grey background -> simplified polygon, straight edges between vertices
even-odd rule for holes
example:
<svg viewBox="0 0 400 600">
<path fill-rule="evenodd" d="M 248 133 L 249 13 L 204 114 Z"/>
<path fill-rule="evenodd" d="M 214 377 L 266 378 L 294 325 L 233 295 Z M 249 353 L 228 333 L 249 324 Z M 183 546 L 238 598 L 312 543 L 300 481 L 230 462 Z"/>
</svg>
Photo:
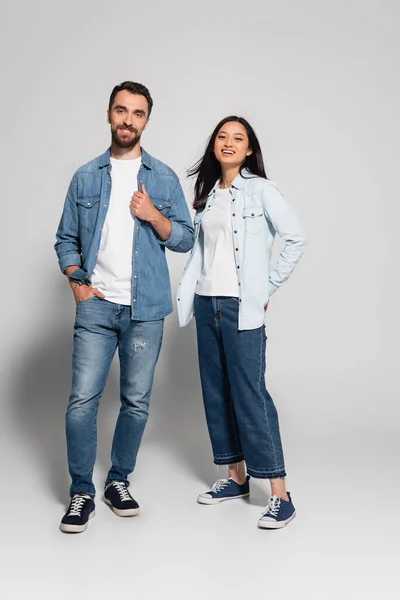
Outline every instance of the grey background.
<svg viewBox="0 0 400 600">
<path fill-rule="evenodd" d="M 395 495 L 399 490 L 399 415 L 396 369 L 398 361 L 398 185 L 400 6 L 396 1 L 383 0 L 203 2 L 195 7 L 183 2 L 73 1 L 66 3 L 48 1 L 3 3 L 1 26 L 1 255 L 2 259 L 1 402 L 1 497 L 2 599 L 71 597 L 72 592 L 104 598 L 123 589 L 143 599 L 160 597 L 200 598 L 207 594 L 306 599 L 397 597 L 394 576 L 399 519 Z M 260 532 L 255 527 L 269 490 L 264 482 L 254 482 L 251 502 L 203 509 L 194 503 L 197 495 L 224 473 L 213 468 L 201 402 L 193 324 L 178 330 L 176 313 L 169 317 L 153 395 L 151 415 L 131 488 L 143 508 L 139 519 L 116 519 L 98 498 L 96 518 L 83 536 L 63 537 L 57 529 L 69 493 L 64 440 L 64 414 L 69 388 L 74 305 L 68 286 L 58 270 L 52 246 L 67 186 L 75 169 L 106 149 L 110 137 L 105 113 L 111 88 L 124 79 L 140 80 L 150 88 L 156 106 L 143 140 L 145 149 L 177 170 L 190 203 L 191 183 L 184 180 L 185 170 L 198 158 L 217 120 L 233 112 L 248 117 L 260 137 L 269 173 L 294 208 L 311 242 L 293 278 L 272 299 L 269 310 L 268 385 L 279 409 L 291 490 L 298 510 L 298 519 L 281 533 Z M 95 476 L 99 490 L 108 467 L 111 438 L 118 407 L 118 364 L 114 365 L 100 410 L 98 459 Z M 174 291 L 187 257 L 168 254 Z"/>
</svg>

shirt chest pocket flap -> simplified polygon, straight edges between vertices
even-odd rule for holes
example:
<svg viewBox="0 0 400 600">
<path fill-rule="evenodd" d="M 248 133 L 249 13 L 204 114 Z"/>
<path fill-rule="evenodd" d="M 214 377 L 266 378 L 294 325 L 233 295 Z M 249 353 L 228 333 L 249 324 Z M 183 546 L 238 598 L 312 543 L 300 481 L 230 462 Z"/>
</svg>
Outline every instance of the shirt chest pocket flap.
<svg viewBox="0 0 400 600">
<path fill-rule="evenodd" d="M 160 198 L 152 198 L 152 201 L 155 207 L 165 216 L 167 216 L 170 210 L 171 206 L 171 201 Z"/>
<path fill-rule="evenodd" d="M 100 194 L 95 196 L 88 196 L 82 197 L 77 199 L 77 204 L 78 210 L 79 220 L 85 229 L 91 229 L 94 225 L 99 210 Z"/>
<path fill-rule="evenodd" d="M 244 222 L 244 227 L 246 232 L 252 234 L 256 234 L 261 232 L 264 228 L 266 224 L 266 220 L 265 220 L 262 206 L 253 205 L 244 208 L 242 215 Z"/>
</svg>

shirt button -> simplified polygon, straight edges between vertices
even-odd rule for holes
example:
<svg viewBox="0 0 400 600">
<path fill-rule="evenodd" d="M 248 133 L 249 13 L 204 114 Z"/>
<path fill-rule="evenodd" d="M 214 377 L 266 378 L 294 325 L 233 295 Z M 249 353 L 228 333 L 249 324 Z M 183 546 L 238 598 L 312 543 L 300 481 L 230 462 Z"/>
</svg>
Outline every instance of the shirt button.
<svg viewBox="0 0 400 600">
<path fill-rule="evenodd" d="M 232 216 L 235 217 L 236 215 L 234 212 Z"/>
<path fill-rule="evenodd" d="M 254 216 L 256 215 L 253 213 L 251 213 L 252 218 Z"/>
<path fill-rule="evenodd" d="M 237 270 L 238 269 L 241 267 L 237 266 Z"/>
<path fill-rule="evenodd" d="M 234 230 L 235 235 L 237 232 L 237 230 Z"/>
<path fill-rule="evenodd" d="M 180 301 L 180 298 L 178 298 L 178 301 Z"/>
<path fill-rule="evenodd" d="M 135 280 L 137 277 L 137 275 L 134 275 Z"/>
<path fill-rule="evenodd" d="M 133 299 L 133 302 L 136 302 L 136 299 Z"/>
<path fill-rule="evenodd" d="M 240 249 L 236 248 L 234 249 L 237 251 Z"/>
</svg>

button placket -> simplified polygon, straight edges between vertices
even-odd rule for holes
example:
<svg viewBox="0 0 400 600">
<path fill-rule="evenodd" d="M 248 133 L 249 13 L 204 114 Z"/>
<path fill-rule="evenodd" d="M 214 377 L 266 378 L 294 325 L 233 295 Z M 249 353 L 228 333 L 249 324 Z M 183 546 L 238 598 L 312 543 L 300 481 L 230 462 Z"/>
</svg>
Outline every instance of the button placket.
<svg viewBox="0 0 400 600">
<path fill-rule="evenodd" d="M 239 292 L 239 303 L 241 303 L 240 292 L 241 283 L 240 283 L 239 279 L 239 275 L 240 265 L 237 264 L 237 257 L 238 255 L 236 254 L 239 250 L 240 249 L 236 246 L 237 240 L 235 239 L 235 261 L 237 268 L 237 273 Z M 235 219 L 236 217 L 236 213 L 232 211 L 233 223 L 233 232 L 236 236 L 238 233 L 238 229 L 234 228 L 236 227 L 236 223 Z M 235 200 L 232 194 L 232 202 L 232 204 Z"/>
</svg>

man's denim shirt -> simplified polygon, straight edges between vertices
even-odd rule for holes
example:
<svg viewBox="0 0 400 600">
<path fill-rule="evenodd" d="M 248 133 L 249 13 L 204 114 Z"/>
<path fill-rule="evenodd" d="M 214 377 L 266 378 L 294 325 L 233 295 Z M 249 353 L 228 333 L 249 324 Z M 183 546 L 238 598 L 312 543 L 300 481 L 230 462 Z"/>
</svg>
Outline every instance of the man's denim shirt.
<svg viewBox="0 0 400 600">
<path fill-rule="evenodd" d="M 132 256 L 132 320 L 149 321 L 162 319 L 173 311 L 168 267 L 165 255 L 165 248 L 179 252 L 188 252 L 194 245 L 194 232 L 188 207 L 177 175 L 167 166 L 142 150 L 142 162 L 138 175 L 138 189 L 141 190 L 143 183 L 155 207 L 172 222 L 171 235 L 167 241 L 163 242 L 149 223 L 136 218 Z M 69 266 L 77 265 L 81 267 L 70 276 L 72 280 L 85 284 L 91 285 L 91 277 L 97 260 L 102 230 L 110 201 L 111 187 L 111 173 L 110 148 L 105 153 L 78 169 L 70 184 L 57 234 L 55 247 L 62 272 Z"/>
</svg>

